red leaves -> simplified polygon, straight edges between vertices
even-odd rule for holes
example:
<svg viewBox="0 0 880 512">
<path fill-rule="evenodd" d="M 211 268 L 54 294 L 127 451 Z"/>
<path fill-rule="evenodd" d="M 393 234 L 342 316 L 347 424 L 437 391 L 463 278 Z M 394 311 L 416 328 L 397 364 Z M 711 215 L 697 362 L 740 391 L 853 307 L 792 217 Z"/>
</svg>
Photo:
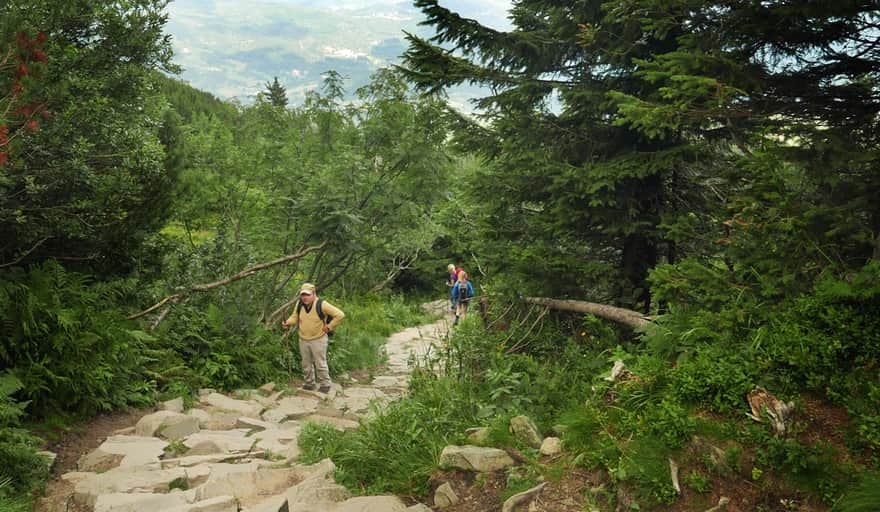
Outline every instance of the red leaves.
<svg viewBox="0 0 880 512">
<path fill-rule="evenodd" d="M 49 40 L 45 32 L 37 32 L 33 38 L 27 31 L 18 31 L 14 39 L 5 51 L 6 56 L 0 55 L 0 82 L 11 82 L 9 93 L 0 92 L 0 112 L 4 113 L 4 118 L 0 119 L 0 167 L 5 166 L 11 159 L 11 144 L 18 132 L 34 132 L 40 129 L 40 122 L 36 115 L 46 119 L 50 116 L 45 105 L 31 97 L 29 90 L 38 78 L 42 67 L 48 63 L 49 59 L 42 47 Z M 2 80 L 4 74 L 8 79 Z"/>
</svg>

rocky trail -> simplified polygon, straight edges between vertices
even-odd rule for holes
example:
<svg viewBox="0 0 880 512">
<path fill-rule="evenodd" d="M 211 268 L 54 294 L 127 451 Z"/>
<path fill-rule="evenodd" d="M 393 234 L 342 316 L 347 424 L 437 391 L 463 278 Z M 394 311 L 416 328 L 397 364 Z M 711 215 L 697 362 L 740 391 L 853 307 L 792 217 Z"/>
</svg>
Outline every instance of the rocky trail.
<svg viewBox="0 0 880 512">
<path fill-rule="evenodd" d="M 298 436 L 305 422 L 322 422 L 339 429 L 356 429 L 374 408 L 406 394 L 413 361 L 420 361 L 442 341 L 451 327 L 448 317 L 434 323 L 406 329 L 389 337 L 384 347 L 388 359 L 385 368 L 368 383 L 334 384 L 329 394 L 269 383 L 256 390 L 241 390 L 230 396 L 207 389 L 201 390 L 192 408 L 185 409 L 181 398 L 160 404 L 158 410 L 141 417 L 136 423 L 111 432 L 97 448 L 79 456 L 75 470 L 66 472 L 50 482 L 47 495 L 38 509 L 43 511 L 148 512 L 297 512 L 314 511 L 341 512 L 385 512 L 431 510 L 423 504 L 408 505 L 395 496 L 351 496 L 350 492 L 333 481 L 334 463 L 328 459 L 312 465 L 299 464 Z M 445 311 L 446 301 L 425 305 L 438 312 Z"/>
</svg>

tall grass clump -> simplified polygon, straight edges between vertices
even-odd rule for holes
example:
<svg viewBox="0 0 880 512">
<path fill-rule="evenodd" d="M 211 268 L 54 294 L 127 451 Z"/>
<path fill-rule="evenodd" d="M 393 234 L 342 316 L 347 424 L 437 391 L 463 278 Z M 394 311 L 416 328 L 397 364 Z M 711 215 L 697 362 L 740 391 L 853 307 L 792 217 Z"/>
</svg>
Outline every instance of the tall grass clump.
<svg viewBox="0 0 880 512">
<path fill-rule="evenodd" d="M 440 453 L 445 445 L 463 442 L 465 429 L 476 424 L 477 405 L 470 401 L 454 380 L 446 377 L 437 378 L 425 372 L 417 372 L 413 377 L 409 396 L 388 404 L 384 410 L 376 411 L 375 417 L 364 424 L 357 431 L 341 432 L 325 426 L 310 424 L 305 427 L 298 440 L 304 452 L 302 460 L 311 464 L 328 456 L 337 466 L 336 480 L 358 493 L 367 494 L 388 492 L 410 495 L 422 495 L 428 491 L 428 477 L 436 468 Z"/>
</svg>

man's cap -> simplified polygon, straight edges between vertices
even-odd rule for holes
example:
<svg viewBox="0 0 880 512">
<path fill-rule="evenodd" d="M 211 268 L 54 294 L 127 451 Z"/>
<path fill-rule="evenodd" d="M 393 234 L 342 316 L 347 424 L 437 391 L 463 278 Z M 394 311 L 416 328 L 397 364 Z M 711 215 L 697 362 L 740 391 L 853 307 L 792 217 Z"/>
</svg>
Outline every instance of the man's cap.
<svg viewBox="0 0 880 512">
<path fill-rule="evenodd" d="M 309 283 L 304 283 L 301 287 L 299 294 L 305 294 L 314 295 L 315 293 L 315 287 L 313 284 Z"/>
</svg>

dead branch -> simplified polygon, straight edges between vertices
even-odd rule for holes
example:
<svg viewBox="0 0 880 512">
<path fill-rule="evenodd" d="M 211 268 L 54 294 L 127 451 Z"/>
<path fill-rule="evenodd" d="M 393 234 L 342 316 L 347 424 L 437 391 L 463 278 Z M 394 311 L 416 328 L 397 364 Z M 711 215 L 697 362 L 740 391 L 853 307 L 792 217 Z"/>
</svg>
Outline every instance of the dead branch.
<svg viewBox="0 0 880 512">
<path fill-rule="evenodd" d="M 262 270 L 278 265 L 299 259 L 314 251 L 321 249 L 328 243 L 324 241 L 318 245 L 305 248 L 294 254 L 285 256 L 269 262 L 262 263 L 246 269 L 230 277 L 213 282 L 194 285 L 188 289 L 166 297 L 154 305 L 147 309 L 138 313 L 128 316 L 127 319 L 136 319 L 144 316 L 160 308 L 166 304 L 174 304 L 184 299 L 195 292 L 202 292 L 228 284 L 249 277 Z"/>
<path fill-rule="evenodd" d="M 377 292 L 383 289 L 397 278 L 401 272 L 410 268 L 415 261 L 417 261 L 420 255 L 420 251 L 417 248 L 412 255 L 404 255 L 394 256 L 392 263 L 392 268 L 387 272 L 384 280 L 370 289 L 371 293 Z"/>
<path fill-rule="evenodd" d="M 569 300 L 535 297 L 523 297 L 523 301 L 527 303 L 543 305 L 553 309 L 590 314 L 635 328 L 642 327 L 650 323 L 651 319 L 642 313 L 628 309 L 607 305 L 575 300 Z"/>
<path fill-rule="evenodd" d="M 8 263 L 0 264 L 0 268 L 10 267 L 20 262 L 32 252 L 45 242 L 50 237 L 44 237 L 29 249 L 23 253 L 16 259 Z"/>
</svg>

